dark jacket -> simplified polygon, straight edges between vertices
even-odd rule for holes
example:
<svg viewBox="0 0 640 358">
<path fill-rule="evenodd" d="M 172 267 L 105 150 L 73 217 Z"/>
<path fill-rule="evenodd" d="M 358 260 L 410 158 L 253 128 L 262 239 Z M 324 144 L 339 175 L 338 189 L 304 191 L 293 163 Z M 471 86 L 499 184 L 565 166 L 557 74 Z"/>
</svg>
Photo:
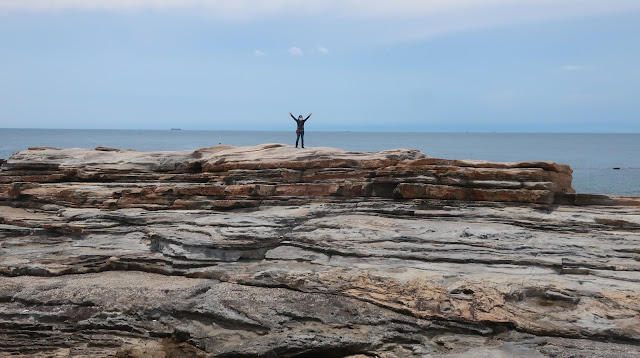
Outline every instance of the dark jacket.
<svg viewBox="0 0 640 358">
<path fill-rule="evenodd" d="M 305 119 L 304 120 L 300 120 L 296 119 L 292 114 L 291 116 L 297 124 L 297 128 L 296 132 L 304 132 L 304 126 L 305 122 L 309 119 L 310 115 Z"/>
</svg>

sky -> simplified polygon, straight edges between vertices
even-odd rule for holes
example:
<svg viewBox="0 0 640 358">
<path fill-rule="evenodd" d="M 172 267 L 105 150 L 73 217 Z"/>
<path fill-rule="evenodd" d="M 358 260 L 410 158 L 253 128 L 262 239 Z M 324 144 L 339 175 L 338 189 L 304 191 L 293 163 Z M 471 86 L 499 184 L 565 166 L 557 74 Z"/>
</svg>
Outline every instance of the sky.
<svg viewBox="0 0 640 358">
<path fill-rule="evenodd" d="M 306 130 L 469 132 L 640 132 L 640 1 L 631 0 L 233 0 L 0 0 L 0 128 L 181 129 L 204 130 L 296 130 L 288 112 L 306 115 L 313 111 Z"/>
</svg>

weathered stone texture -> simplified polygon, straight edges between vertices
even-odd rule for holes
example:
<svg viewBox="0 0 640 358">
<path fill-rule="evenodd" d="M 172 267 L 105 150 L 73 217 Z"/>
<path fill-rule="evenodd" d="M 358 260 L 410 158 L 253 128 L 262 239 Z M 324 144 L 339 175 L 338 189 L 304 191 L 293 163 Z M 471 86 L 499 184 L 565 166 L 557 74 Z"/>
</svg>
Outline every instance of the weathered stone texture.
<svg viewBox="0 0 640 358">
<path fill-rule="evenodd" d="M 239 200 L 246 205 L 260 205 L 265 199 L 282 201 L 284 197 L 311 198 L 318 197 L 381 197 L 401 199 L 433 199 L 514 202 L 552 204 L 556 194 L 569 194 L 573 192 L 571 185 L 571 169 L 567 166 L 549 162 L 497 163 L 429 158 L 417 151 L 401 149 L 375 153 L 350 152 L 329 148 L 298 150 L 290 146 L 268 144 L 255 147 L 218 146 L 191 151 L 169 152 L 139 152 L 100 147 L 95 150 L 71 149 L 37 148 L 17 153 L 7 160 L 0 174 L 0 185 L 13 185 L 11 197 L 7 188 L 0 200 L 7 198 L 14 200 L 19 197 L 31 206 L 60 203 L 77 207 L 118 208 L 161 208 L 180 207 L 217 208 L 219 200 Z M 29 183 L 25 187 L 15 183 Z"/>
<path fill-rule="evenodd" d="M 570 168 L 553 163 L 493 163 L 428 158 L 415 151 L 399 150 L 376 153 L 357 153 L 325 149 L 303 151 L 275 144 L 251 148 L 222 146 L 194 151 L 147 153 L 104 148 L 93 150 L 39 148 L 18 153 L 6 161 L 0 175 L 0 356 L 23 357 L 487 357 L 639 357 L 640 353 L 640 215 L 635 198 L 589 196 L 571 193 Z"/>
</svg>

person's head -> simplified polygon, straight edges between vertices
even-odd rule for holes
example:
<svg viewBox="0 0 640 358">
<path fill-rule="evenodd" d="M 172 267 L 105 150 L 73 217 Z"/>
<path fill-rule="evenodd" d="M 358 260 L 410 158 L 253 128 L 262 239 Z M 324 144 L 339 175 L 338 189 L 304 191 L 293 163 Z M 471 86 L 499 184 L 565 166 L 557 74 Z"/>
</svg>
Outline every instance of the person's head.
<svg viewBox="0 0 640 358">
<path fill-rule="evenodd" d="M 303 119 L 303 117 L 304 116 L 300 115 L 299 114 L 298 119 L 302 120 L 300 119 Z"/>
</svg>

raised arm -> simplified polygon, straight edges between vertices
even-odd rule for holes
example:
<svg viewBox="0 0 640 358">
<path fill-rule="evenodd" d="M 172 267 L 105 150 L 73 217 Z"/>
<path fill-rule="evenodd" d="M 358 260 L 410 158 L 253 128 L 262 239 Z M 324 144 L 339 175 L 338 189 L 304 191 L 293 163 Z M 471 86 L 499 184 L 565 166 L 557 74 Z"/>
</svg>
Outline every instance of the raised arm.
<svg viewBox="0 0 640 358">
<path fill-rule="evenodd" d="M 305 121 L 309 119 L 311 117 L 312 113 L 310 113 L 305 120 Z"/>
<path fill-rule="evenodd" d="M 293 116 L 291 112 L 289 112 L 290 116 L 296 121 L 298 120 Z"/>
</svg>

